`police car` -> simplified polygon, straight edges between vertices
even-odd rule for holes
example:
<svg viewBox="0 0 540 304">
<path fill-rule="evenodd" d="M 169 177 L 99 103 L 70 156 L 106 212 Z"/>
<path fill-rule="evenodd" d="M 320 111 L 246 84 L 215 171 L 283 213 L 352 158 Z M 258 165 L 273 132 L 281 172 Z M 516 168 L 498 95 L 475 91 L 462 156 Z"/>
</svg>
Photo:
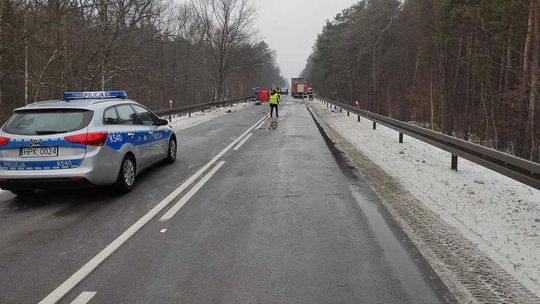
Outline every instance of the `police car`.
<svg viewBox="0 0 540 304">
<path fill-rule="evenodd" d="M 177 139 L 167 120 L 161 119 L 145 107 L 129 99 L 124 91 L 108 91 L 104 92 L 64 92 L 64 100 L 37 102 L 15 110 L 13 114 L 0 130 L 0 188 L 10 191 L 18 195 L 30 194 L 39 189 L 78 184 L 103 185 L 114 185 L 122 192 L 129 192 L 134 186 L 137 174 L 156 163 L 163 162 L 171 163 L 175 161 L 177 150 Z"/>
</svg>

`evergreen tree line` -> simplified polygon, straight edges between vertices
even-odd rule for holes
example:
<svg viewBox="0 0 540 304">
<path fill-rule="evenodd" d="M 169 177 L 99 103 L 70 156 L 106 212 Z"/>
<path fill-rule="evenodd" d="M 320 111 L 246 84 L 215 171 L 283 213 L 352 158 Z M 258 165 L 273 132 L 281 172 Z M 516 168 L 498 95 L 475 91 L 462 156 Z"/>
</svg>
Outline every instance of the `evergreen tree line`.
<svg viewBox="0 0 540 304">
<path fill-rule="evenodd" d="M 474 0 L 470 1 L 452 0 L 363 0 L 344 10 L 332 20 L 327 22 L 317 40 L 312 53 L 302 74 L 321 95 L 352 104 L 358 100 L 361 108 L 404 121 L 412 122 L 448 134 L 539 162 L 540 130 L 539 82 L 540 56 L 540 0 Z"/>
<path fill-rule="evenodd" d="M 101 90 L 127 90 L 128 96 L 154 109 L 167 108 L 171 99 L 178 106 L 250 96 L 254 86 L 282 85 L 285 81 L 281 76 L 275 60 L 275 54 L 264 41 L 256 39 L 257 34 L 251 26 L 256 15 L 253 5 L 247 0 L 195 0 L 180 4 L 172 0 L 69 0 L 0 0 L 0 118 L 7 118 L 13 109 L 35 101 L 61 98 L 62 91 Z"/>
</svg>

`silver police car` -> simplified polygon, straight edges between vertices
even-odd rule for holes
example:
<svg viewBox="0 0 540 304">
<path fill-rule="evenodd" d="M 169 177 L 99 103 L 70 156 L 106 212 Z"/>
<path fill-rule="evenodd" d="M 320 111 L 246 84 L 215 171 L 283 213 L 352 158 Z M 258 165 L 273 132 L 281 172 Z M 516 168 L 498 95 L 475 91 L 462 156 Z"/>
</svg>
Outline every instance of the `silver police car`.
<svg viewBox="0 0 540 304">
<path fill-rule="evenodd" d="M 0 130 L 0 188 L 10 191 L 18 195 L 30 194 L 39 189 L 78 184 L 103 185 L 114 185 L 122 192 L 129 192 L 134 186 L 137 174 L 154 164 L 163 161 L 169 163 L 175 162 L 177 150 L 177 139 L 167 120 L 160 119 L 148 109 L 134 101 L 128 99 L 124 91 L 108 91 L 104 92 L 64 92 L 64 100 L 38 102 L 15 110 L 13 114 Z"/>
</svg>

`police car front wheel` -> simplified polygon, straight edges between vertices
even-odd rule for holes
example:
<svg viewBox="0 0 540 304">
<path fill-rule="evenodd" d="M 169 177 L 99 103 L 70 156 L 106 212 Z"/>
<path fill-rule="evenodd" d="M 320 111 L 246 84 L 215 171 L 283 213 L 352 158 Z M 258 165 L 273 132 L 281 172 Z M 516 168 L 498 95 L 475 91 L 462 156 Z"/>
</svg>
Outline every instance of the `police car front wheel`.
<svg viewBox="0 0 540 304">
<path fill-rule="evenodd" d="M 117 188 L 120 192 L 125 193 L 130 192 L 133 188 L 135 183 L 136 175 L 136 165 L 134 160 L 132 156 L 126 155 L 123 160 L 120 169 L 119 175 L 118 175 L 116 184 Z"/>
<path fill-rule="evenodd" d="M 177 153 L 177 142 L 175 138 L 173 137 L 170 138 L 169 145 L 167 155 L 166 159 L 165 157 L 165 162 L 167 163 L 171 163 L 175 162 Z"/>
</svg>

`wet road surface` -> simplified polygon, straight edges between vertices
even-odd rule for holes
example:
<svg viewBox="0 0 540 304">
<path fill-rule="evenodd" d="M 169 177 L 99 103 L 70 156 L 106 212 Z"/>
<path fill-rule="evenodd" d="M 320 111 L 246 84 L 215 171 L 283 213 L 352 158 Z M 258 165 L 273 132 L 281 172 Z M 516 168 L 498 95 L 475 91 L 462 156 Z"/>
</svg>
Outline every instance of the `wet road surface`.
<svg viewBox="0 0 540 304">
<path fill-rule="evenodd" d="M 59 303 L 211 303 L 439 303 L 448 301 L 449 296 L 445 287 L 381 207 L 377 197 L 364 179 L 356 174 L 340 153 L 321 132 L 304 105 L 291 99 L 283 102 L 278 130 L 268 130 L 261 119 L 267 106 L 247 108 L 179 132 L 179 160 L 172 165 L 160 165 L 142 174 L 133 192 L 121 196 L 106 188 L 39 192 L 33 199 L 19 199 L 7 192 L 0 193 L 0 303 L 52 303 L 59 299 Z M 127 230 L 132 232 L 118 242 Z"/>
</svg>

